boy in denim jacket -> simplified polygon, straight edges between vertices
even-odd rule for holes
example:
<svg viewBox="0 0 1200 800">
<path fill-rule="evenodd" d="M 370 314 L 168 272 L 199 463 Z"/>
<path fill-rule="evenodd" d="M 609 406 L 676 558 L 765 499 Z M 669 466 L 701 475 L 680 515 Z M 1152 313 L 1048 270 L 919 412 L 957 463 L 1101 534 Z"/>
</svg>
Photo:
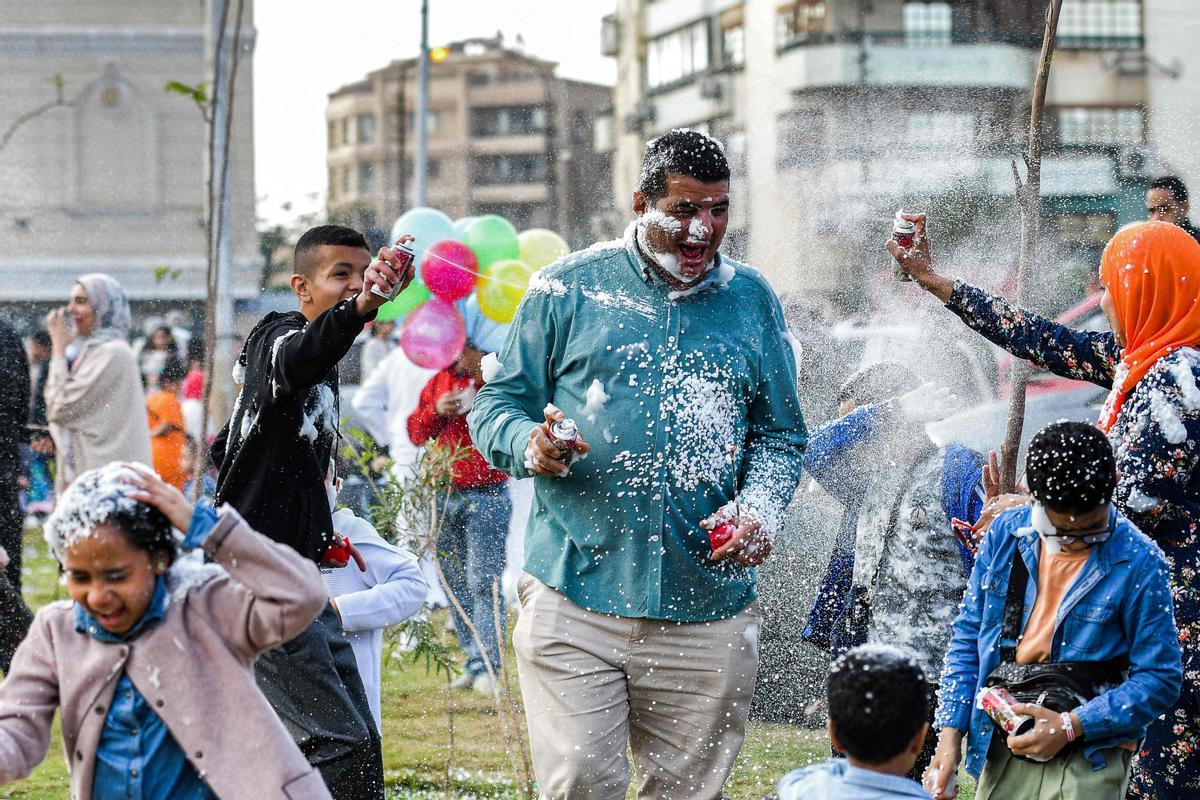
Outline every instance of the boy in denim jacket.
<svg viewBox="0 0 1200 800">
<path fill-rule="evenodd" d="M 946 785 L 960 761 L 963 737 L 967 738 L 966 770 L 979 778 L 976 798 L 1086 797 L 1090 800 L 1123 798 L 1135 745 L 1144 735 L 1148 724 L 1171 707 L 1181 687 L 1181 660 L 1172 607 L 1167 562 L 1158 547 L 1111 506 L 1117 476 L 1112 448 L 1100 430 L 1084 423 L 1058 422 L 1044 428 L 1031 442 L 1026 468 L 1032 505 L 1011 509 L 997 518 L 983 539 L 946 659 L 935 726 L 941 730 L 937 752 L 923 782 L 934 798 L 954 798 L 957 792 Z M 1060 713 L 1036 704 L 1016 704 L 1015 712 L 1035 718 L 1034 728 L 1020 735 L 994 736 L 996 726 L 974 701 L 987 676 L 1000 664 L 1002 648 L 1015 652 L 1016 664 L 1128 661 L 1122 680 L 1074 709 Z M 1022 558 L 1028 573 L 1019 636 L 1015 642 L 1001 640 L 1010 575 L 1016 557 Z"/>
</svg>

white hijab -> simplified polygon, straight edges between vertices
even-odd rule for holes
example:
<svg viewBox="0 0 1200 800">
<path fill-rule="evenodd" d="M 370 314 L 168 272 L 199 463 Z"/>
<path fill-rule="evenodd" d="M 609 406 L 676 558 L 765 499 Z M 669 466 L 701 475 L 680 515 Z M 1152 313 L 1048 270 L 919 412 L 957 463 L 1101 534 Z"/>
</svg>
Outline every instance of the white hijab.
<svg viewBox="0 0 1200 800">
<path fill-rule="evenodd" d="M 80 354 L 90 345 L 97 344 L 112 340 L 126 340 L 131 323 L 131 314 L 128 300 L 123 289 L 117 280 L 105 273 L 90 273 L 79 277 L 77 281 L 84 289 L 95 314 L 95 327 L 90 335 L 79 342 Z"/>
</svg>

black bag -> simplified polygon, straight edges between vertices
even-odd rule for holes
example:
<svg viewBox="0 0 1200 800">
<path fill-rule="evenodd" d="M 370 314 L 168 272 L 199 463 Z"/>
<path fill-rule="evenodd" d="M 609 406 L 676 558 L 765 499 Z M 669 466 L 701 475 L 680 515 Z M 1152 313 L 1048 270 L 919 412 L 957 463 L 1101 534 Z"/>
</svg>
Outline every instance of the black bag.
<svg viewBox="0 0 1200 800">
<path fill-rule="evenodd" d="M 985 679 L 985 687 L 1003 686 L 1019 703 L 1036 704 L 1058 713 L 1069 712 L 1098 696 L 1109 688 L 1126 680 L 1129 663 L 1125 657 L 1097 662 L 1081 661 L 1016 664 L 1016 643 L 1021 632 L 1024 609 L 1024 597 L 1029 575 L 1025 562 L 1017 549 L 1011 567 L 1000 640 L 1000 663 Z M 1060 753 L 1067 753 L 1083 744 L 1081 739 L 1067 745 Z M 1007 735 L 998 723 L 994 723 L 999 731 Z"/>
</svg>

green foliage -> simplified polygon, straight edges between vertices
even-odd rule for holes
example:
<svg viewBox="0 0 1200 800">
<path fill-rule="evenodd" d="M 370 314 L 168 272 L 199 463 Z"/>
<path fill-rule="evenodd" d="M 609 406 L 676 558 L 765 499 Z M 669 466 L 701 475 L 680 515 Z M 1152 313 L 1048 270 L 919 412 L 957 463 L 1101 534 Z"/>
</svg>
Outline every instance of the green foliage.
<svg viewBox="0 0 1200 800">
<path fill-rule="evenodd" d="M 203 108 L 209 105 L 210 99 L 207 89 L 206 84 L 202 82 L 193 86 L 176 81 L 169 81 L 163 89 L 169 93 L 175 93 L 181 95 L 190 99 L 199 106 Z"/>
<path fill-rule="evenodd" d="M 167 279 L 174 280 L 178 279 L 182 274 L 183 269 L 177 268 L 172 268 L 165 265 L 161 265 L 154 268 L 153 272 L 156 283 L 160 283 Z"/>
</svg>

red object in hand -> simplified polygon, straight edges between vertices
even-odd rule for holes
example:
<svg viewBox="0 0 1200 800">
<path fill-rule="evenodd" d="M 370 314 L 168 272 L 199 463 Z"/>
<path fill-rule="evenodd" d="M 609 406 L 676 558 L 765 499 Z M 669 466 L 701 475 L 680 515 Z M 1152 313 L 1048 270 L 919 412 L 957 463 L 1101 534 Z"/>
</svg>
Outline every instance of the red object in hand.
<svg viewBox="0 0 1200 800">
<path fill-rule="evenodd" d="M 726 544 L 732 539 L 738 528 L 738 522 L 734 519 L 724 521 L 709 531 L 711 549 L 715 551 Z"/>
<path fill-rule="evenodd" d="M 324 553 L 322 559 L 323 563 L 330 564 L 345 565 L 351 560 L 351 553 L 350 544 L 348 538 L 339 536 L 336 542 L 329 546 Z"/>
</svg>

